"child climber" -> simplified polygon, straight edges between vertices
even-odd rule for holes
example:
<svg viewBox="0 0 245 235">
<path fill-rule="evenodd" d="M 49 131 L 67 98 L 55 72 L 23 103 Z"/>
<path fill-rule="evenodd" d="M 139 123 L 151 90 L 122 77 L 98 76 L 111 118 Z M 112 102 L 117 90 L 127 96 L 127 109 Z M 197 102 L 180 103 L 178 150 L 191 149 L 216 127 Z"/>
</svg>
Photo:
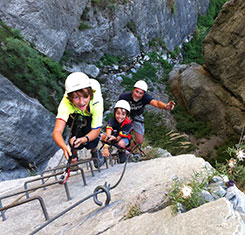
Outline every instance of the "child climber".
<svg viewBox="0 0 245 235">
<path fill-rule="evenodd" d="M 101 94 L 100 85 L 95 79 L 91 79 L 85 74 L 81 72 L 74 72 L 68 76 L 65 82 L 65 89 L 66 91 L 63 98 L 60 103 L 53 133 L 53 138 L 56 144 L 62 149 L 67 160 L 72 156 L 76 156 L 78 150 L 84 148 L 84 147 L 91 150 L 91 154 L 94 161 L 94 165 L 97 169 L 102 166 L 104 162 L 101 152 L 97 148 L 98 142 L 99 144 L 100 130 L 102 125 L 103 113 L 103 99 Z M 69 145 L 74 147 L 71 149 L 67 146 L 63 137 L 63 133 L 66 125 L 71 127 L 71 137 Z"/>
<path fill-rule="evenodd" d="M 114 117 L 109 120 L 106 127 L 106 134 L 102 134 L 102 141 L 113 142 L 120 146 L 120 147 L 125 148 L 130 145 L 131 135 L 130 133 L 132 129 L 131 122 L 129 118 L 128 118 L 130 111 L 130 106 L 128 102 L 124 100 L 120 100 L 115 104 L 114 111 Z M 127 156 L 125 152 L 126 151 L 120 151 L 120 148 L 119 151 L 119 162 L 123 164 L 126 160 Z M 103 156 L 108 158 L 110 154 L 109 151 L 109 146 L 105 144 L 103 150 Z"/>
</svg>

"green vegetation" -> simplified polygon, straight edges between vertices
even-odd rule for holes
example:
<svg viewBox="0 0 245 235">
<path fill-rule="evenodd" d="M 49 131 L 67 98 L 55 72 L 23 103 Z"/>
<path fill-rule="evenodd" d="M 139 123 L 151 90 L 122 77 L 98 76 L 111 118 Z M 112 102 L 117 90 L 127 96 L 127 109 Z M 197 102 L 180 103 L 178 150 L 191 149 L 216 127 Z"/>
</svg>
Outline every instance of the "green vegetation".
<svg viewBox="0 0 245 235">
<path fill-rule="evenodd" d="M 159 55 L 155 52 L 151 52 L 149 53 L 148 54 L 149 58 L 150 56 L 150 61 L 148 62 L 155 63 L 159 63 L 159 65 L 158 69 L 162 68 L 164 71 L 164 76 L 163 80 L 166 81 L 168 77 L 168 75 L 171 71 L 173 69 L 173 65 L 168 62 L 168 61 L 164 59 Z"/>
<path fill-rule="evenodd" d="M 109 18 L 112 18 L 115 13 L 116 9 L 120 6 L 118 5 L 123 5 L 127 3 L 129 1 L 127 0 L 92 0 L 92 5 L 100 9 L 100 11 L 104 11 Z"/>
<path fill-rule="evenodd" d="M 132 78 L 130 78 L 126 76 L 122 76 L 123 80 L 121 84 L 122 86 L 126 88 L 126 90 L 132 90 L 135 82 L 142 79 L 146 81 L 146 82 L 150 80 L 151 81 L 156 81 L 157 79 L 156 72 L 157 74 L 157 68 L 156 68 L 149 62 L 145 62 L 142 67 L 141 66 L 137 72 L 132 74 Z"/>
<path fill-rule="evenodd" d="M 212 158 L 207 159 L 213 167 L 214 165 L 221 163 L 226 163 L 230 158 L 231 157 L 227 151 L 228 149 L 233 147 L 234 145 L 235 147 L 236 142 L 237 141 L 230 137 L 229 137 L 222 146 L 218 147 L 216 151 L 216 156 L 215 156 Z"/>
<path fill-rule="evenodd" d="M 241 145 L 233 145 L 232 147 L 222 148 L 226 150 L 222 151 L 219 149 L 218 157 L 214 160 L 216 160 L 216 164 L 215 167 L 221 174 L 225 175 L 236 184 L 236 185 L 241 191 L 245 192 L 245 142 L 245 138 L 242 144 L 241 142 Z M 224 164 L 224 159 L 225 157 L 226 164 Z"/>
<path fill-rule="evenodd" d="M 178 131 L 187 133 L 188 134 L 194 134 L 196 138 L 208 137 L 208 135 L 209 137 L 212 133 L 213 135 L 211 126 L 202 122 L 197 120 L 186 111 L 184 109 L 181 105 L 177 104 L 172 112 L 177 122 L 176 129 L 177 127 Z"/>
<path fill-rule="evenodd" d="M 79 26 L 79 30 L 81 31 L 92 28 L 87 24 L 82 22 L 81 22 Z"/>
<path fill-rule="evenodd" d="M 164 119 L 158 114 L 153 112 L 145 112 L 144 114 L 145 136 L 145 142 L 153 147 L 159 147 L 163 149 L 165 149 L 173 155 L 177 155 L 187 153 L 189 153 L 194 150 L 194 148 L 190 142 L 186 140 L 186 138 L 184 135 L 177 132 L 171 131 L 165 127 Z"/>
<path fill-rule="evenodd" d="M 61 65 L 47 57 L 43 56 L 28 43 L 23 40 L 23 38 L 18 31 L 10 28 L 1 22 L 0 23 L 0 39 L 1 43 L 0 48 L 0 72 L 14 83 L 19 88 L 31 97 L 36 98 L 49 110 L 55 113 L 57 110 L 57 103 L 62 98 L 63 90 L 60 84 L 64 85 L 64 79 L 66 75 L 61 66 Z"/>
<path fill-rule="evenodd" d="M 103 64 L 103 66 L 109 65 L 110 66 L 115 65 L 119 65 L 123 62 L 127 60 L 125 57 L 119 56 L 115 56 L 108 54 L 104 54 L 104 55 L 100 60 Z M 97 63 L 97 65 L 100 69 L 102 67 L 100 63 Z"/>
<path fill-rule="evenodd" d="M 179 47 L 178 46 L 174 49 L 175 50 L 170 52 L 171 58 L 176 59 L 177 57 L 180 53 L 181 52 Z"/>
<path fill-rule="evenodd" d="M 159 82 L 163 82 L 166 81 L 169 73 L 172 70 L 173 66 L 166 60 L 165 60 L 159 55 L 155 52 L 152 52 L 148 53 L 148 55 L 150 59 L 151 60 L 144 62 L 143 66 L 140 67 L 136 73 L 132 73 L 132 78 L 130 78 L 126 76 L 122 76 L 123 80 L 121 84 L 122 86 L 126 88 L 126 90 L 132 90 L 135 82 L 142 79 L 149 83 L 150 85 L 149 81 L 153 82 L 157 82 L 157 71 L 162 68 L 164 72 L 163 79 Z M 151 88 L 148 89 L 151 90 Z"/>
<path fill-rule="evenodd" d="M 214 21 L 217 16 L 223 5 L 227 0 L 210 0 L 210 3 L 209 8 L 206 15 L 201 15 L 198 17 L 198 21 L 196 30 L 193 35 L 191 42 L 184 44 L 184 58 L 182 62 L 183 64 L 187 64 L 193 62 L 195 62 L 203 65 L 204 61 L 202 50 L 202 43 L 204 38 L 205 38 L 209 31 Z"/>
<path fill-rule="evenodd" d="M 160 46 L 163 50 L 167 50 L 166 45 L 164 40 L 159 37 L 158 37 L 156 38 L 155 38 L 150 41 L 149 42 L 149 46 L 154 48 L 155 46 L 156 48 Z"/>
<path fill-rule="evenodd" d="M 115 5 L 121 4 L 125 4 L 129 1 L 127 0 L 92 0 L 92 4 L 94 4 L 96 6 L 102 7 L 102 8 L 110 6 L 112 4 L 117 4 Z"/>
<path fill-rule="evenodd" d="M 131 205 L 127 214 L 124 218 L 124 220 L 126 220 L 134 217 L 137 216 L 141 215 L 143 213 L 140 208 L 140 202 L 139 195 L 135 203 Z"/>
<path fill-rule="evenodd" d="M 167 0 L 166 2 L 166 6 L 168 10 L 170 10 L 172 14 L 176 14 L 176 4 L 175 0 Z"/>
<path fill-rule="evenodd" d="M 127 27 L 130 29 L 133 34 L 136 34 L 136 25 L 135 24 L 132 20 L 127 23 Z"/>
</svg>

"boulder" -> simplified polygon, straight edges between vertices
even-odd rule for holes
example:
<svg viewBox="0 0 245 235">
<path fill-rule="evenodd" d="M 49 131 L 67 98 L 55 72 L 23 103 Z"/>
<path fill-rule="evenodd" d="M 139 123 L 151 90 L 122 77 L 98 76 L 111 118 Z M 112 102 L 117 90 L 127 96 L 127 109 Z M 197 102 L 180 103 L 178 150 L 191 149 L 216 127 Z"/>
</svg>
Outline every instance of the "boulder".
<svg viewBox="0 0 245 235">
<path fill-rule="evenodd" d="M 169 75 L 169 84 L 172 92 L 180 104 L 185 107 L 188 112 L 199 120 L 211 124 L 216 133 L 222 136 L 232 135 L 236 137 L 240 135 L 242 129 L 245 125 L 245 118 L 244 114 L 245 108 L 245 104 L 235 97 L 229 92 L 221 84 L 214 80 L 210 74 L 202 66 L 192 62 L 189 66 L 186 65 L 176 66 L 173 71 Z"/>
<path fill-rule="evenodd" d="M 218 82 L 233 96 L 240 100 L 244 105 L 245 103 L 245 31 L 244 23 L 245 21 L 245 16 L 244 12 L 245 8 L 245 0 L 228 0 L 224 5 L 221 11 L 215 21 L 213 26 L 203 42 L 203 50 L 206 68 Z"/>
<path fill-rule="evenodd" d="M 0 181 L 3 180 L 25 177 L 29 175 L 28 169 L 36 171 L 40 170 L 48 160 L 58 149 L 52 138 L 52 132 L 55 122 L 55 116 L 46 109 L 35 99 L 30 98 L 13 85 L 10 81 L 1 75 L 0 76 L 0 127 L 0 167 L 1 171 L 0 176 Z"/>
</svg>

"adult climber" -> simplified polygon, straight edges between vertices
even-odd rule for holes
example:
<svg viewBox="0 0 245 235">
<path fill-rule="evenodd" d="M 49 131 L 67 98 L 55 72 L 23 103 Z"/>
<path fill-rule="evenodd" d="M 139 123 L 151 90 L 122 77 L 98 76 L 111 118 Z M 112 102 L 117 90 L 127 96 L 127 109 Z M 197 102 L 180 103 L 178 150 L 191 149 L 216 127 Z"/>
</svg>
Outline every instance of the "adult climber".
<svg viewBox="0 0 245 235">
<path fill-rule="evenodd" d="M 148 87 L 147 83 L 143 80 L 138 80 L 134 85 L 133 91 L 125 92 L 120 95 L 118 100 L 127 100 L 130 105 L 130 118 L 132 122 L 132 125 L 134 133 L 134 137 L 135 141 L 132 143 L 130 148 L 132 149 L 135 145 L 139 146 L 143 143 L 145 130 L 144 129 L 144 119 L 143 115 L 145 106 L 147 105 L 151 105 L 159 109 L 164 109 L 169 111 L 173 109 L 175 105 L 174 101 L 170 101 L 166 104 L 153 98 L 150 94 L 147 93 Z"/>
</svg>

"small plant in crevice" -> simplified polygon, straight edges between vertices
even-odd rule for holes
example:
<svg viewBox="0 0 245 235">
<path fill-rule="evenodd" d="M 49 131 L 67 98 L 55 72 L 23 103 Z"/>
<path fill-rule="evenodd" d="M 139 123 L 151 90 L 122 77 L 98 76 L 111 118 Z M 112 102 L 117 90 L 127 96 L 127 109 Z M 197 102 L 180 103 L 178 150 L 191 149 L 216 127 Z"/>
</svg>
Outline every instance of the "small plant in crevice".
<svg viewBox="0 0 245 235">
<path fill-rule="evenodd" d="M 143 156 L 141 160 L 144 161 L 153 159 L 158 158 L 162 156 L 158 149 L 154 148 L 152 148 L 152 149 L 148 151 L 144 151 L 146 155 L 144 157 Z M 143 144 L 146 145 L 146 143 Z"/>
<path fill-rule="evenodd" d="M 177 46 L 174 50 L 169 52 L 171 56 L 171 58 L 176 59 L 177 57 L 181 52 L 179 47 Z"/>
<path fill-rule="evenodd" d="M 133 22 L 132 20 L 128 22 L 126 26 L 130 29 L 132 33 L 136 35 L 136 26 L 134 22 L 134 20 Z"/>
<path fill-rule="evenodd" d="M 176 1 L 174 0 L 167 0 L 166 2 L 166 6 L 168 10 L 170 10 L 172 14 L 176 14 Z"/>
<path fill-rule="evenodd" d="M 88 29 L 92 29 L 90 28 L 92 27 L 87 24 L 83 22 L 81 22 L 79 26 L 79 30 L 82 31 Z"/>
<path fill-rule="evenodd" d="M 218 175 L 218 172 L 214 171 L 211 172 L 207 171 L 207 174 L 201 173 L 196 173 L 196 171 L 189 182 L 184 182 L 184 180 L 178 178 L 174 179 L 174 183 L 172 187 L 168 196 L 170 201 L 170 203 L 172 206 L 172 213 L 175 214 L 181 211 L 181 212 L 185 212 L 198 207 L 206 203 L 207 201 L 202 194 L 203 189 L 204 190 L 212 190 L 207 188 L 208 184 L 215 175 Z M 220 194 L 215 196 L 220 197 Z"/>
<path fill-rule="evenodd" d="M 124 218 L 124 220 L 126 220 L 134 217 L 143 214 L 143 213 L 140 208 L 140 199 L 138 195 L 136 202 L 135 202 L 131 204 L 129 209 L 127 213 Z"/>
</svg>

